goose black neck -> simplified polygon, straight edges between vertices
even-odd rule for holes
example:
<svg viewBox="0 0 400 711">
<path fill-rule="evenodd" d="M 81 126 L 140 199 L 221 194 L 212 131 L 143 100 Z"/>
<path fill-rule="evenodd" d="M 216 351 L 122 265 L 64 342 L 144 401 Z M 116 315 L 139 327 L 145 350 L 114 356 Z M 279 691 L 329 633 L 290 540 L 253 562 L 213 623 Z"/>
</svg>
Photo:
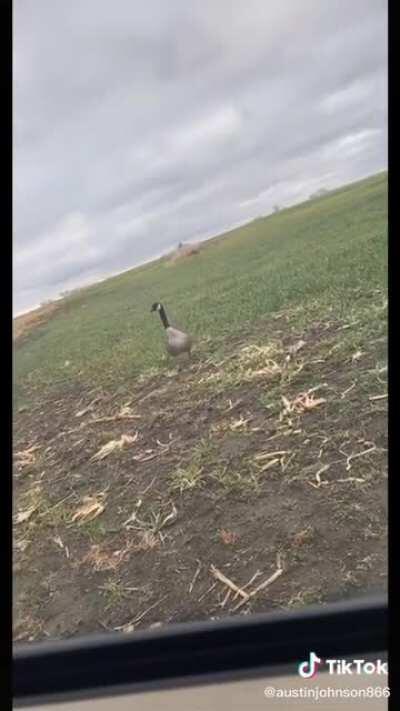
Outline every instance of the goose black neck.
<svg viewBox="0 0 400 711">
<path fill-rule="evenodd" d="M 161 309 L 160 307 L 159 312 L 160 318 L 163 324 L 164 328 L 168 328 L 170 325 L 164 308 L 161 304 Z"/>
</svg>

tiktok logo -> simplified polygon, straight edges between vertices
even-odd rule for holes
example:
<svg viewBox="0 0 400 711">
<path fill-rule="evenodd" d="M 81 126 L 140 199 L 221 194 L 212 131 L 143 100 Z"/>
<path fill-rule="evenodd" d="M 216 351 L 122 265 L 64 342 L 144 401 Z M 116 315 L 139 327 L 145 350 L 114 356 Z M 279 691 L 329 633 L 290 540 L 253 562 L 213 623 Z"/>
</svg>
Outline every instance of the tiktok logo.
<svg viewBox="0 0 400 711">
<path fill-rule="evenodd" d="M 307 678 L 309 679 L 315 676 L 318 670 L 318 665 L 322 663 L 322 661 L 314 652 L 310 652 L 309 660 L 307 660 L 299 664 L 298 668 L 298 672 L 303 678 Z"/>
</svg>

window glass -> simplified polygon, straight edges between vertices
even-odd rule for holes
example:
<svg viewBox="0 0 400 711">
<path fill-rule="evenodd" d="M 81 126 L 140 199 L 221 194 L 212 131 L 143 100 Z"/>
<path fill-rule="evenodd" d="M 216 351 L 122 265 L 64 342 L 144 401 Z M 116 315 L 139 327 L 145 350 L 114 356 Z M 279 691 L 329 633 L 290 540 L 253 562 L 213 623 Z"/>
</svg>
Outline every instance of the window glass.
<svg viewBox="0 0 400 711">
<path fill-rule="evenodd" d="M 312 1 L 180 2 L 15 0 L 14 9 L 14 466 L 13 557 L 15 642 L 36 642 L 109 631 L 129 632 L 177 623 L 306 607 L 387 589 L 387 9 L 375 0 L 343 4 Z"/>
</svg>

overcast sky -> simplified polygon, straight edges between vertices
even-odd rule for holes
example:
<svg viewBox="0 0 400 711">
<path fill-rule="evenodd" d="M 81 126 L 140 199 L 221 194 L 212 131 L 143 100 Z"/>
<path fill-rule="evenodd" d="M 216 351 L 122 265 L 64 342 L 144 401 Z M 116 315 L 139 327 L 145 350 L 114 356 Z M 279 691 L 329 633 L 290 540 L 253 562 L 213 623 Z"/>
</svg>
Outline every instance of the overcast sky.
<svg viewBox="0 0 400 711">
<path fill-rule="evenodd" d="M 15 0 L 14 9 L 14 310 L 16 314 L 70 289 L 126 269 L 167 251 L 181 241 L 202 239 L 272 210 L 273 204 L 288 205 L 300 201 L 320 187 L 334 187 L 387 168 L 387 0 L 140 0 Z"/>
</svg>

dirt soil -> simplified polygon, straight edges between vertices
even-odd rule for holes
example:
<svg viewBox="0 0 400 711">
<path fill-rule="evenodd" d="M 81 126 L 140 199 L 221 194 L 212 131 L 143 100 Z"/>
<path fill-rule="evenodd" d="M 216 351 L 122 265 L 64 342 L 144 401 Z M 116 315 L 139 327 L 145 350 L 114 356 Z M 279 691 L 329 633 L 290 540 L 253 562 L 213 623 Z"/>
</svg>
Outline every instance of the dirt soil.
<svg viewBox="0 0 400 711">
<path fill-rule="evenodd" d="M 56 395 L 32 396 L 32 405 L 15 413 L 14 442 L 14 639 L 20 641 L 61 638 L 107 630 L 128 631 L 173 623 L 303 606 L 386 589 L 387 456 L 386 385 L 372 388 L 364 378 L 375 369 L 382 344 L 371 344 L 368 354 L 337 356 L 334 346 L 344 325 L 337 322 L 316 323 L 305 333 L 288 330 L 279 318 L 231 342 L 223 360 L 198 358 L 187 366 L 132 383 L 129 396 L 77 386 Z M 242 370 L 241 359 L 249 344 L 267 344 L 273 339 L 280 344 L 274 359 L 266 359 L 264 351 L 251 350 L 258 360 Z M 269 586 L 255 590 L 277 571 Z M 228 585 L 241 587 L 239 595 Z M 221 582 L 221 572 L 230 582 Z"/>
<path fill-rule="evenodd" d="M 168 260 L 170 264 L 174 264 L 182 259 L 186 259 L 190 257 L 194 256 L 200 253 L 201 249 L 201 244 L 191 244 L 183 245 L 175 250 L 168 256 Z"/>
</svg>

